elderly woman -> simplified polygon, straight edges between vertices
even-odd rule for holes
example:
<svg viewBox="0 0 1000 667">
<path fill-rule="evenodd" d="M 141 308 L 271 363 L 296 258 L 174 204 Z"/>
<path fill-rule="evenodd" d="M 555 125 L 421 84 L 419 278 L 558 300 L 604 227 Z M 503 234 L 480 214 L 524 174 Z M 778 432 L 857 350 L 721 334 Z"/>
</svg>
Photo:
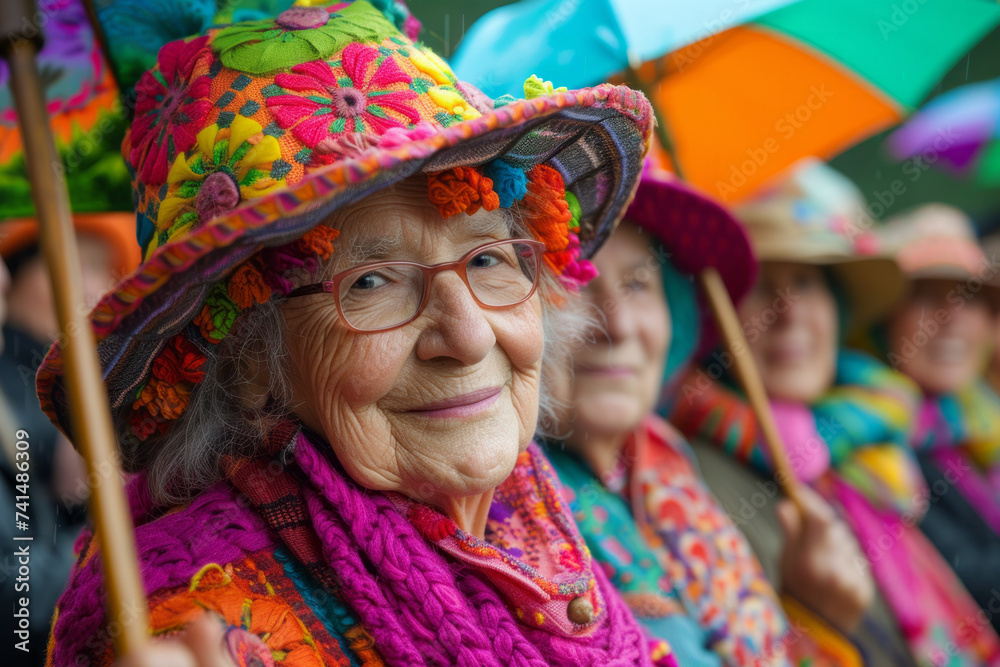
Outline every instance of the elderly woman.
<svg viewBox="0 0 1000 667">
<path fill-rule="evenodd" d="M 457 79 L 443 62 L 399 30 L 414 25 L 397 7 L 386 15 L 362 1 L 293 8 L 270 20 L 231 25 L 162 48 L 157 67 L 140 81 L 134 122 L 123 148 L 134 170 L 143 265 L 100 303 L 92 316 L 126 470 L 135 474 L 129 487 L 154 636 L 175 636 L 208 609 L 223 619 L 194 626 L 184 645 L 174 643 L 135 660 L 215 660 L 212 635 L 224 637 L 228 659 L 243 664 L 542 665 L 650 665 L 650 643 L 589 553 L 562 499 L 562 489 L 532 435 L 549 412 L 550 366 L 565 363 L 566 345 L 583 322 L 572 291 L 594 273 L 586 260 L 619 218 L 634 189 L 651 126 L 650 106 L 639 94 L 609 85 L 573 92 L 547 91 L 533 100 L 491 99 Z M 88 536 L 54 620 L 51 664 L 110 664 L 113 628 L 105 623 L 98 551 Z M 65 431 L 69 429 L 58 348 L 52 350 L 37 379 L 44 406 Z M 660 662 L 671 662 L 661 642 L 653 647 Z"/>
<path fill-rule="evenodd" d="M 742 297 L 752 285 L 757 268 L 744 232 L 721 206 L 670 179 L 647 170 L 623 222 L 595 258 L 599 274 L 585 292 L 603 315 L 607 327 L 596 330 L 592 342 L 575 354 L 564 441 L 549 443 L 551 462 L 573 494 L 570 503 L 589 547 L 650 633 L 668 640 L 682 665 L 861 665 L 857 650 L 808 609 L 820 610 L 831 624 L 850 630 L 863 613 L 871 595 L 871 578 L 857 575 L 851 562 L 861 554 L 848 530 L 816 496 L 807 503 L 809 535 L 791 535 L 784 547 L 782 577 L 786 592 L 800 596 L 801 602 L 785 596 L 790 622 L 745 539 L 702 482 L 687 445 L 679 433 L 653 413 L 664 382 L 669 385 L 693 355 L 707 321 L 690 277 L 707 266 L 718 266 L 734 299 Z"/>
<path fill-rule="evenodd" d="M 980 376 L 991 350 L 1000 295 L 1000 278 L 997 265 L 990 263 L 977 243 L 970 219 L 959 210 L 933 203 L 891 220 L 877 234 L 885 250 L 893 253 L 913 284 L 911 295 L 872 330 L 872 344 L 891 364 L 914 380 L 921 389 L 922 399 L 917 426 L 910 439 L 932 495 L 920 527 L 954 569 L 958 576 L 982 608 L 988 611 L 994 629 L 1000 630 L 1000 600 L 994 601 L 1000 576 L 1000 490 L 991 485 L 989 475 L 1000 467 L 1000 399 Z"/>
<path fill-rule="evenodd" d="M 860 256 L 848 239 L 863 230 L 851 225 L 864 210 L 864 201 L 850 182 L 821 163 L 804 164 L 784 183 L 739 211 L 761 264 L 761 277 L 739 310 L 751 350 L 776 413 L 776 419 L 796 475 L 822 494 L 850 525 L 867 558 L 880 595 L 872 614 L 863 621 L 861 645 L 876 649 L 868 659 L 879 664 L 993 664 L 1000 659 L 1000 642 L 952 571 L 915 525 L 926 508 L 926 488 L 908 447 L 917 405 L 916 388 L 902 375 L 866 355 L 840 348 L 838 335 L 862 327 L 889 310 L 902 297 L 907 283 L 897 264 L 888 257 Z M 724 505 L 747 522 L 743 527 L 764 563 L 778 563 L 779 535 L 773 513 L 767 507 L 768 481 L 748 477 L 747 469 L 769 477 L 773 469 L 752 412 L 742 396 L 724 383 L 711 380 L 725 374 L 725 358 L 720 354 L 686 379 L 670 419 L 696 443 L 705 476 Z M 855 235 L 858 245 L 871 239 Z"/>
</svg>

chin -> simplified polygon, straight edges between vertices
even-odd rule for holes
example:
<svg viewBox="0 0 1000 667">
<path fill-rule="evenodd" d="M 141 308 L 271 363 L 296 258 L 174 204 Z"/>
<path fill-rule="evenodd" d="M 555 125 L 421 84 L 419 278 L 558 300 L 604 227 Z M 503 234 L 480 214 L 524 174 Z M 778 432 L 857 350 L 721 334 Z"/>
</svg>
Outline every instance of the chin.
<svg viewBox="0 0 1000 667">
<path fill-rule="evenodd" d="M 522 442 L 520 422 L 516 414 L 501 411 L 497 416 L 466 428 L 456 428 L 453 433 L 439 433 L 428 446 L 437 452 L 431 456 L 447 465 L 446 477 L 451 478 L 448 484 L 459 496 L 485 492 L 495 487 L 506 479 L 514 468 L 518 455 L 527 447 L 527 442 Z"/>
<path fill-rule="evenodd" d="M 956 392 L 974 380 L 975 374 L 964 369 L 948 367 L 944 368 L 932 368 L 920 378 L 913 378 L 925 392 L 933 394 L 947 394 Z"/>
<path fill-rule="evenodd" d="M 589 434 L 616 434 L 629 432 L 637 427 L 644 416 L 638 411 L 639 399 L 618 394 L 596 396 L 591 399 L 582 399 L 576 403 L 576 419 L 573 425 L 573 429 L 577 434 L 585 436 Z"/>
<path fill-rule="evenodd" d="M 808 377 L 779 377 L 765 384 L 767 393 L 770 398 L 799 403 L 811 403 L 818 399 L 830 388 L 828 383 L 819 381 L 815 375 Z"/>
</svg>

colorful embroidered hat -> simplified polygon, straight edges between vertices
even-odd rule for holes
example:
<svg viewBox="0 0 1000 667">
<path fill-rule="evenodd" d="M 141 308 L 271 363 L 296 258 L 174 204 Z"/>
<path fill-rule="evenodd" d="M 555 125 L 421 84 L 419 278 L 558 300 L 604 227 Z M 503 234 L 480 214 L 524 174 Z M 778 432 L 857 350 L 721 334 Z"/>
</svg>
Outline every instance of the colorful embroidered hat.
<svg viewBox="0 0 1000 667">
<path fill-rule="evenodd" d="M 848 331 L 858 330 L 889 311 L 906 293 L 907 280 L 891 255 L 878 252 L 877 242 L 870 230 L 873 225 L 863 195 L 851 181 L 819 160 L 810 158 L 799 162 L 782 182 L 764 192 L 754 200 L 735 209 L 736 218 L 745 225 L 758 262 L 794 262 L 828 267 L 844 290 L 850 306 Z"/>
<path fill-rule="evenodd" d="M 902 270 L 911 280 L 930 279 L 945 279 L 959 281 L 978 280 L 988 291 L 992 298 L 1000 297 L 1000 256 L 988 258 L 983 248 L 978 243 L 972 223 L 968 216 L 960 210 L 943 204 L 928 204 L 890 219 L 875 233 L 881 249 L 894 255 Z"/>
<path fill-rule="evenodd" d="M 634 199 L 624 218 L 656 236 L 670 255 L 670 261 L 683 274 L 696 276 L 709 266 L 717 269 L 734 303 L 739 303 L 755 283 L 758 266 L 745 230 L 727 209 L 706 195 L 683 183 L 670 173 L 655 167 L 648 161 Z M 704 354 L 714 346 L 718 333 L 709 309 L 701 303 L 701 336 L 699 351 Z"/>
<path fill-rule="evenodd" d="M 142 443 L 163 433 L 182 415 L 192 394 L 241 312 L 293 287 L 285 274 L 331 256 L 337 232 L 321 224 L 333 211 L 414 174 L 427 174 L 430 197 L 444 215 L 515 205 L 538 238 L 546 242 L 545 264 L 567 283 L 586 279 L 592 270 L 582 259 L 591 255 L 614 226 L 635 191 L 652 128 L 651 107 L 642 95 L 624 87 L 608 85 L 574 91 L 557 90 L 535 79 L 525 86 L 529 99 L 492 99 L 457 79 L 443 60 L 414 42 L 414 23 L 398 11 L 383 13 L 364 0 L 323 5 L 312 1 L 273 18 L 210 29 L 204 35 L 164 45 L 155 67 L 137 83 L 135 118 L 122 148 L 132 170 L 137 208 L 137 234 L 145 262 L 99 303 L 91 316 L 126 469 L 135 470 Z M 70 431 L 60 350 L 53 346 L 38 372 L 37 385 L 42 408 L 69 435 Z"/>
</svg>

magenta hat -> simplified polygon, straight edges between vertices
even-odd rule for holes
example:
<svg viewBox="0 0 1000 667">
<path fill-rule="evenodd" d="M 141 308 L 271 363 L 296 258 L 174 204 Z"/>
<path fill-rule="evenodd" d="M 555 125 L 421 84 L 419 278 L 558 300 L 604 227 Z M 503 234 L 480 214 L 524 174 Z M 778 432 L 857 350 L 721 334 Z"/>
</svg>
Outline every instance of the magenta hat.
<svg viewBox="0 0 1000 667">
<path fill-rule="evenodd" d="M 745 229 L 723 205 L 678 179 L 673 174 L 653 167 L 648 159 L 635 197 L 624 218 L 656 237 L 670 254 L 670 260 L 679 272 L 695 276 L 710 266 L 717 269 L 734 304 L 738 304 L 756 283 L 758 265 Z M 698 353 L 708 352 L 717 340 L 717 329 L 704 297 L 700 295 L 702 338 Z"/>
</svg>

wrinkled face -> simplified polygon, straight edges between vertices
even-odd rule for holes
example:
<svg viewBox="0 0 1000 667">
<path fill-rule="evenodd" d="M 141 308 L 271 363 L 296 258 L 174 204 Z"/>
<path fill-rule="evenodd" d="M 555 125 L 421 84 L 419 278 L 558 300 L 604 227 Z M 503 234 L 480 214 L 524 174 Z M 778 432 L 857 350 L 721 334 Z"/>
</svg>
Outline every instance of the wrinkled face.
<svg viewBox="0 0 1000 667">
<path fill-rule="evenodd" d="M 573 441 L 585 445 L 587 435 L 623 436 L 635 428 L 654 407 L 662 380 L 671 334 L 671 324 L 657 257 L 651 251 L 647 236 L 630 224 L 623 224 L 611 236 L 593 260 L 600 273 L 587 287 L 584 294 L 600 313 L 607 326 L 593 331 L 594 339 L 574 356 L 573 377 L 571 393 Z"/>
<path fill-rule="evenodd" d="M 981 292 L 973 293 L 955 280 L 915 280 L 911 298 L 890 318 L 888 330 L 889 360 L 897 369 L 907 374 L 928 393 L 952 393 L 972 383 L 982 369 L 990 350 L 993 320 L 991 310 Z"/>
<path fill-rule="evenodd" d="M 838 321 L 836 302 L 820 267 L 802 264 L 781 262 L 763 262 L 757 285 L 739 306 L 738 313 L 754 359 L 759 369 L 768 395 L 783 400 L 811 403 L 822 395 L 834 382 L 837 349 Z"/>
<path fill-rule="evenodd" d="M 281 305 L 287 328 L 292 393 L 296 413 L 309 428 L 324 436 L 351 477 L 366 488 L 398 491 L 417 499 L 440 505 L 447 499 L 485 493 L 509 476 L 517 456 L 530 442 L 537 420 L 543 340 L 541 299 L 537 293 L 521 305 L 501 310 L 481 309 L 458 274 L 448 271 L 435 276 L 427 306 L 416 320 L 396 329 L 374 333 L 356 333 L 344 327 L 331 295 L 319 294 L 288 300 Z M 332 274 L 370 261 L 405 260 L 429 265 L 454 261 L 479 245 L 510 236 L 500 212 L 461 214 L 444 220 L 428 199 L 424 179 L 413 179 L 379 192 L 340 212 L 327 223 L 341 230 Z"/>
</svg>

